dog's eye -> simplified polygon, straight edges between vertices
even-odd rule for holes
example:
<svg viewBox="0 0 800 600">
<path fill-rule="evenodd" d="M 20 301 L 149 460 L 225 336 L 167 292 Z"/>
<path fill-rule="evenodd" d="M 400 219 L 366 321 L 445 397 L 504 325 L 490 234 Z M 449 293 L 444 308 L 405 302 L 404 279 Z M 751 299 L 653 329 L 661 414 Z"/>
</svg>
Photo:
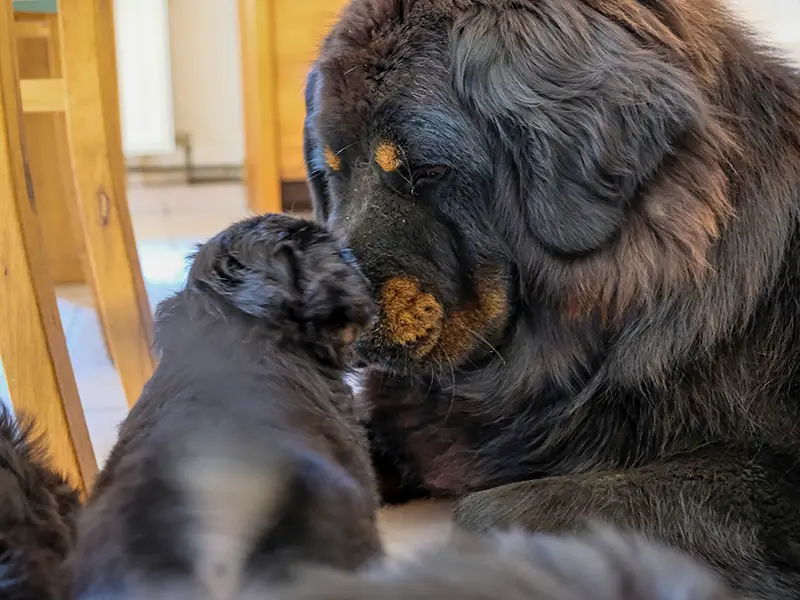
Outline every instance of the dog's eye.
<svg viewBox="0 0 800 600">
<path fill-rule="evenodd" d="M 439 181 L 449 172 L 449 168 L 443 165 L 424 165 L 426 166 L 417 167 L 412 170 L 412 177 L 413 187 L 416 188 L 432 184 Z"/>
</svg>

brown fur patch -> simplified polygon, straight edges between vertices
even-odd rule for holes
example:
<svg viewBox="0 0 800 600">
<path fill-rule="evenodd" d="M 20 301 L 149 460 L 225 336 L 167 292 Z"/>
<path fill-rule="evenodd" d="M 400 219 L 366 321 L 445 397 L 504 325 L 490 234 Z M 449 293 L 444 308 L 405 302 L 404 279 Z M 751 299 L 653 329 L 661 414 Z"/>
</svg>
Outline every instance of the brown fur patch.
<svg viewBox="0 0 800 600">
<path fill-rule="evenodd" d="M 422 291 L 416 278 L 408 276 L 397 276 L 387 281 L 382 288 L 380 301 L 383 314 L 383 327 L 391 341 L 401 346 L 419 344 L 414 350 L 414 355 L 423 356 L 429 352 L 438 341 L 442 326 L 443 308 L 433 295 Z"/>
<path fill-rule="evenodd" d="M 402 163 L 399 149 L 394 144 L 387 142 L 382 142 L 377 147 L 374 154 L 375 161 L 382 170 L 389 173 L 397 170 Z"/>
<path fill-rule="evenodd" d="M 327 165 L 332 171 L 337 172 L 341 170 L 341 160 L 339 156 L 329 147 L 325 147 L 323 151 L 324 159 Z"/>
<path fill-rule="evenodd" d="M 484 339 L 484 335 L 505 318 L 508 310 L 508 299 L 504 284 L 493 277 L 479 280 L 477 298 L 462 309 L 456 311 L 445 321 L 435 352 L 443 358 L 453 361 L 459 361 L 467 357 L 475 346 Z"/>
<path fill-rule="evenodd" d="M 659 294 L 675 293 L 688 286 L 695 287 L 703 282 L 711 271 L 709 253 L 725 226 L 735 215 L 729 195 L 729 181 L 722 165 L 710 158 L 722 150 L 731 153 L 738 152 L 737 143 L 721 125 L 713 122 L 709 124 L 708 139 L 698 139 L 693 151 L 699 160 L 695 163 L 684 162 L 682 168 L 665 172 L 658 180 L 653 182 L 640 213 L 633 216 L 614 247 L 594 255 L 579 263 L 559 266 L 563 271 L 563 279 L 570 282 L 570 289 L 561 305 L 562 315 L 570 321 L 598 314 L 607 323 L 613 322 L 632 309 L 645 307 L 657 300 Z"/>
<path fill-rule="evenodd" d="M 668 48 L 688 68 L 695 72 L 700 80 L 709 86 L 716 83 L 718 66 L 722 59 L 718 29 L 720 18 L 718 3 L 705 0 L 674 0 L 670 3 L 662 3 L 656 11 L 646 8 L 638 0 L 587 0 L 587 4 L 647 41 Z"/>
</svg>

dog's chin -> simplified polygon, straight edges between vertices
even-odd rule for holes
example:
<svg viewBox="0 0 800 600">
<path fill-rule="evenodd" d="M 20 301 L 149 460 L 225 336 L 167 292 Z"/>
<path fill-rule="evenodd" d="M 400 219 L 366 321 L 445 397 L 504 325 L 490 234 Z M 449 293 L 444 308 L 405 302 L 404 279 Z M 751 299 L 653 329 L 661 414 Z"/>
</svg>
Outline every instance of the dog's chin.
<svg viewBox="0 0 800 600">
<path fill-rule="evenodd" d="M 355 345 L 354 359 L 353 364 L 358 368 L 376 367 L 400 374 L 409 372 L 407 368 L 403 368 L 411 359 L 408 352 L 401 347 L 385 344 L 378 340 L 374 335 L 368 333 L 358 339 Z"/>
<path fill-rule="evenodd" d="M 478 369 L 501 351 L 502 341 L 502 331 L 487 332 L 484 340 L 491 339 L 493 344 L 476 345 L 470 352 L 459 359 L 450 358 L 436 345 L 424 352 L 420 351 L 421 344 L 425 344 L 425 341 L 405 346 L 387 343 L 378 335 L 368 332 L 357 340 L 352 357 L 351 366 L 357 369 L 375 368 L 398 376 L 405 377 L 426 379 L 431 377 L 435 379 L 445 373 L 448 381 L 452 378 L 453 368 L 460 371 Z"/>
<path fill-rule="evenodd" d="M 395 344 L 388 343 L 373 331 L 366 333 L 358 339 L 354 347 L 353 364 L 358 368 L 375 368 L 403 376 L 411 376 L 431 373 L 431 359 L 417 354 L 414 347 L 405 347 Z"/>
</svg>

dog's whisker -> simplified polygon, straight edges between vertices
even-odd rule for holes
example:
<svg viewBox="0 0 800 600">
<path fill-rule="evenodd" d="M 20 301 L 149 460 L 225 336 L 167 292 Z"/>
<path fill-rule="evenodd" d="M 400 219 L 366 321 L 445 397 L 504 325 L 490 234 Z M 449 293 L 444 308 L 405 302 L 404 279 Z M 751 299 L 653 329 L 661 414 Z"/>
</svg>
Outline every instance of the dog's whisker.
<svg viewBox="0 0 800 600">
<path fill-rule="evenodd" d="M 358 142 L 354 142 L 352 143 L 347 145 L 335 153 L 338 157 L 340 155 L 348 149 L 356 145 L 357 145 Z"/>
<path fill-rule="evenodd" d="M 455 403 L 456 390 L 456 386 L 455 369 L 452 361 L 446 351 L 442 347 L 442 352 L 447 360 L 447 362 L 450 368 L 451 376 L 451 395 L 450 400 L 447 411 L 444 418 L 442 422 L 445 423 L 447 422 L 450 416 L 453 407 Z"/>
<path fill-rule="evenodd" d="M 506 364 L 506 360 L 501 354 L 499 350 L 492 344 L 482 335 L 478 332 L 468 327 L 464 326 L 464 328 L 467 332 L 471 334 L 480 341 L 482 341 L 503 364 Z"/>
</svg>

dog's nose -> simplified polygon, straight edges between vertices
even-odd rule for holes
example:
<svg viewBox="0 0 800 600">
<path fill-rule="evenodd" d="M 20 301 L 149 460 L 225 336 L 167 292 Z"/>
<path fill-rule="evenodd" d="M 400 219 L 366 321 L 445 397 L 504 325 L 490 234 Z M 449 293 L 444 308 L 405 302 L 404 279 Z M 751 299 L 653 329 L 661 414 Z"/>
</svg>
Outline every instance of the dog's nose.
<svg viewBox="0 0 800 600">
<path fill-rule="evenodd" d="M 383 284 L 380 293 L 380 303 L 382 315 L 382 322 L 380 326 L 389 342 L 412 350 L 413 354 L 420 357 L 431 351 L 441 334 L 444 317 L 443 307 L 432 294 L 422 291 L 418 279 L 405 275 L 392 277 Z"/>
</svg>

